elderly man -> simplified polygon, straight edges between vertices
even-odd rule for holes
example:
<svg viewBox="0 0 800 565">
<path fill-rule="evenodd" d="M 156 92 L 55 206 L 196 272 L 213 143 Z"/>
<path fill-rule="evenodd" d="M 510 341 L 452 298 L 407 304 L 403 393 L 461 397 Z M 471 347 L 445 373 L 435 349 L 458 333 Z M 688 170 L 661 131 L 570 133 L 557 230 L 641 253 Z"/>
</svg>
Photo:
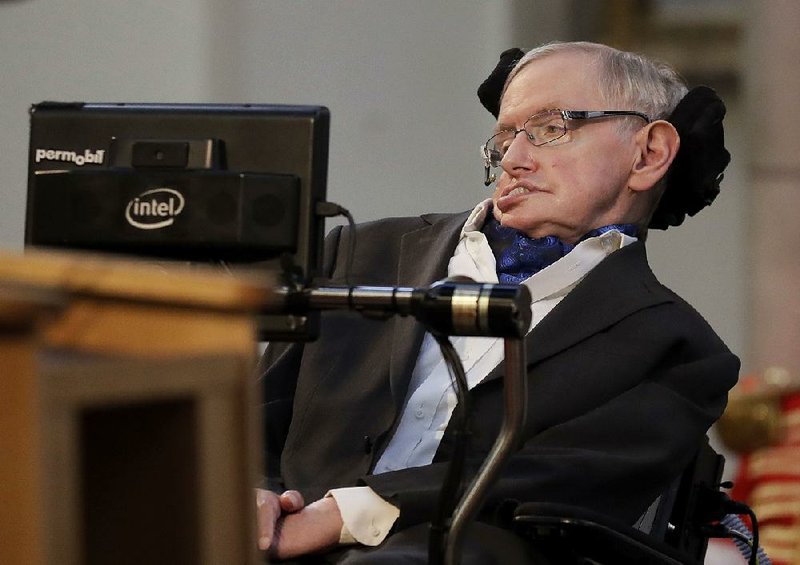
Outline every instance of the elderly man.
<svg viewBox="0 0 800 565">
<path fill-rule="evenodd" d="M 544 45 L 525 54 L 508 51 L 481 92 L 486 107 L 499 112 L 496 129 L 484 148 L 488 183 L 492 166 L 500 168 L 493 196 L 468 213 L 387 219 L 333 232 L 326 243 L 326 272 L 335 284 L 344 282 L 346 264 L 352 259 L 351 283 L 421 287 L 448 276 L 466 276 L 479 281 L 525 284 L 532 293 L 533 324 L 527 337 L 530 405 L 523 443 L 491 491 L 479 519 L 490 525 L 512 501 L 553 501 L 580 505 L 632 523 L 686 466 L 710 425 L 721 415 L 740 364 L 698 313 L 656 280 L 647 263 L 644 244 L 648 228 L 676 225 L 712 200 L 729 157 L 722 144 L 723 105 L 709 88 L 689 92 L 672 70 L 633 54 L 588 42 Z M 455 402 L 447 371 L 435 341 L 410 319 L 375 321 L 348 314 L 324 314 L 319 342 L 269 347 L 264 357 L 269 490 L 258 491 L 260 547 L 281 559 L 338 548 L 336 556 L 366 555 L 365 563 L 379 562 L 381 548 L 392 547 L 392 540 L 430 521 L 454 440 L 449 422 Z M 466 467 L 472 474 L 486 455 L 501 424 L 501 341 L 491 338 L 455 338 L 454 342 L 466 372 L 474 414 Z M 351 237 L 357 238 L 355 256 L 348 257 Z"/>
</svg>

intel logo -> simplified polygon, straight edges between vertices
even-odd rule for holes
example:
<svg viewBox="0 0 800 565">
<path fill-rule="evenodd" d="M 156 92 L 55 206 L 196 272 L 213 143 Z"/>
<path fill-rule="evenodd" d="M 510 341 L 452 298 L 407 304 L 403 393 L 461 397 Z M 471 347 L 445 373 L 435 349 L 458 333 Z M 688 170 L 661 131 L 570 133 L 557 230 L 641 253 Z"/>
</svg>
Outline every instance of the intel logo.
<svg viewBox="0 0 800 565">
<path fill-rule="evenodd" d="M 135 228 L 148 230 L 164 228 L 173 224 L 176 216 L 180 214 L 184 207 L 185 200 L 182 194 L 176 190 L 169 188 L 156 188 L 145 191 L 130 201 L 126 206 L 125 217 L 128 223 Z"/>
</svg>

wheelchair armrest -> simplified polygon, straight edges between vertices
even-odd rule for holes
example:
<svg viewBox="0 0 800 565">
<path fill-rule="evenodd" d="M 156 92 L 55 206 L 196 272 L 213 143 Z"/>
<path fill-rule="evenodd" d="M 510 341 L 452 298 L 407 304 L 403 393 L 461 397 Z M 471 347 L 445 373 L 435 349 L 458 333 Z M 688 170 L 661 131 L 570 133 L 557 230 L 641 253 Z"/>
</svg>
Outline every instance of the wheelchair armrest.
<svg viewBox="0 0 800 565">
<path fill-rule="evenodd" d="M 589 558 L 599 563 L 615 563 L 679 565 L 685 564 L 702 565 L 698 561 L 680 552 L 673 547 L 644 533 L 621 521 L 584 508 L 561 504 L 529 502 L 519 505 L 513 514 L 514 529 L 527 540 L 553 548 L 563 548 L 571 554 Z"/>
</svg>

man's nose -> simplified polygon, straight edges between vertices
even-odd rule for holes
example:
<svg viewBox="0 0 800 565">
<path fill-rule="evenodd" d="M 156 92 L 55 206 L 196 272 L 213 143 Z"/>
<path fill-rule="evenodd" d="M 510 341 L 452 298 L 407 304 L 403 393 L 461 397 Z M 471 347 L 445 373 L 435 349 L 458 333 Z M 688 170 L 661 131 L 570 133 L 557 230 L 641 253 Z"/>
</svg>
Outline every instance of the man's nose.
<svg viewBox="0 0 800 565">
<path fill-rule="evenodd" d="M 538 166 L 538 160 L 535 155 L 537 148 L 527 139 L 525 131 L 520 131 L 514 138 L 508 148 L 501 162 L 501 166 L 505 172 L 512 174 L 521 170 L 535 170 Z"/>
</svg>

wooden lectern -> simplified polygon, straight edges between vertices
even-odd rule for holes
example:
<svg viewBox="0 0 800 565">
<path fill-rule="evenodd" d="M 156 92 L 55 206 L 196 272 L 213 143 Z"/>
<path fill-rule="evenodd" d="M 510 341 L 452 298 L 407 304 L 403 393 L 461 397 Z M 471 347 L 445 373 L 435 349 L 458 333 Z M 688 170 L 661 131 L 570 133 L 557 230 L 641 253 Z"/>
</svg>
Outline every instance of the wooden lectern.
<svg viewBox="0 0 800 565">
<path fill-rule="evenodd" d="M 256 355 L 255 314 L 270 292 L 268 280 L 228 276 L 197 269 L 176 272 L 156 266 L 98 256 L 0 253 L 0 564 L 243 564 L 260 562 L 255 543 L 254 495 L 260 454 L 253 369 Z"/>
</svg>

